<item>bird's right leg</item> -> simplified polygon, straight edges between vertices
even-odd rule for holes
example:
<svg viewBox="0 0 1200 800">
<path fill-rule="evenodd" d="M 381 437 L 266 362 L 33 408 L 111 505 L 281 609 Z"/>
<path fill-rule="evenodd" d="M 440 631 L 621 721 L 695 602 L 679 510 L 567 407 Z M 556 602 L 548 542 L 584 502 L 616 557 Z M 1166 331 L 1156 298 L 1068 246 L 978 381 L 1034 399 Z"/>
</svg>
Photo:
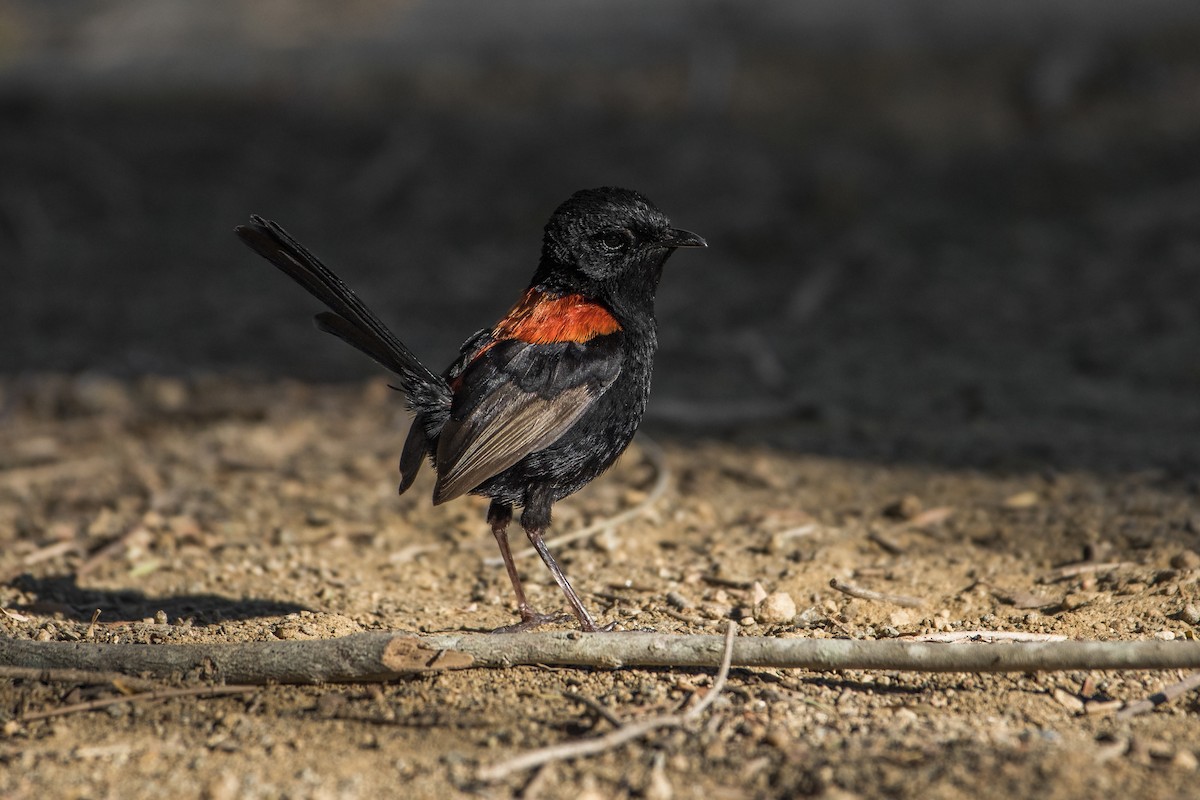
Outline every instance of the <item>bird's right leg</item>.
<svg viewBox="0 0 1200 800">
<path fill-rule="evenodd" d="M 512 505 L 493 501 L 488 510 L 487 519 L 498 544 L 505 567 L 517 600 L 521 622 L 495 629 L 493 633 L 508 633 L 532 630 L 551 622 L 561 621 L 563 615 L 547 615 L 537 612 L 529 603 L 521 582 L 510 547 L 507 532 L 507 528 L 513 517 Z"/>
</svg>

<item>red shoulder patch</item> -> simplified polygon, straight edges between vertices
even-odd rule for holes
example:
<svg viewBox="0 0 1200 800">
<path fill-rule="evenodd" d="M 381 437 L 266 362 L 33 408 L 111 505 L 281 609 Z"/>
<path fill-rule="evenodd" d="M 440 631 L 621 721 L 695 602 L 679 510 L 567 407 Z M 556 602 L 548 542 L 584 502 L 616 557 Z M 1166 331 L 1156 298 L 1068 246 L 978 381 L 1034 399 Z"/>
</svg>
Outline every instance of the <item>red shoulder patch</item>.
<svg viewBox="0 0 1200 800">
<path fill-rule="evenodd" d="M 493 328 L 490 339 L 466 360 L 467 364 L 473 363 L 502 341 L 515 339 L 532 344 L 548 344 L 558 342 L 582 343 L 599 336 L 621 331 L 621 326 L 605 308 L 577 294 L 554 296 L 530 288 L 518 303 Z M 451 392 L 457 392 L 463 383 L 461 374 L 450 381 Z"/>
<path fill-rule="evenodd" d="M 605 308 L 577 294 L 554 296 L 530 288 L 523 297 L 493 329 L 494 340 L 516 339 L 533 344 L 546 344 L 560 342 L 585 342 L 598 336 L 610 334 L 621 330 L 620 324 Z"/>
</svg>

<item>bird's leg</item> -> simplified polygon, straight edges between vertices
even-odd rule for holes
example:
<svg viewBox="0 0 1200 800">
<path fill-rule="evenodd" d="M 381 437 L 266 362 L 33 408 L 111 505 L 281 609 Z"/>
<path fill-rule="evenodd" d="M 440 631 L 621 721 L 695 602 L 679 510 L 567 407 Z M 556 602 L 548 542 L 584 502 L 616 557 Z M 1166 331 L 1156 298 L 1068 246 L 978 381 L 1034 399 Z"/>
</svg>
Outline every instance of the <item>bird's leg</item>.
<svg viewBox="0 0 1200 800">
<path fill-rule="evenodd" d="M 545 530 L 549 527 L 551 514 L 550 510 L 552 502 L 549 498 L 549 494 L 535 489 L 527 492 L 525 505 L 521 518 L 521 523 L 530 542 L 544 562 L 565 595 L 583 631 L 588 632 L 596 632 L 601 630 L 595 623 L 546 545 L 543 536 Z"/>
<path fill-rule="evenodd" d="M 544 624 L 558 620 L 557 616 L 540 614 L 529 603 L 518 574 L 509 544 L 507 528 L 513 516 L 512 505 L 493 501 L 489 507 L 487 518 L 502 555 L 506 570 L 516 596 L 521 623 L 496 629 L 496 633 L 517 632 L 534 629 Z"/>
</svg>

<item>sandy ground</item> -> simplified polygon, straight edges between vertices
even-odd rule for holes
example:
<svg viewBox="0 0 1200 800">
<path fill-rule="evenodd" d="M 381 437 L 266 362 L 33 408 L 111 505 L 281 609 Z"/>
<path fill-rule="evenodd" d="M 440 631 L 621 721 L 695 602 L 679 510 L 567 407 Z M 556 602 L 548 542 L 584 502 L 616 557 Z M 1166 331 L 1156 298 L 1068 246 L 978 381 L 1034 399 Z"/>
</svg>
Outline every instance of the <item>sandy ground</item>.
<svg viewBox="0 0 1200 800">
<path fill-rule="evenodd" d="M 670 710 L 703 692 L 711 676 L 691 671 L 516 668 L 439 674 L 384 685 L 264 688 L 233 697 L 134 703 L 27 723 L 21 715 L 113 693 L 111 686 L 75 688 L 18 680 L 0 682 L 0 793 L 7 797 L 258 797 L 369 797 L 383 793 L 622 797 L 877 796 L 1186 796 L 1196 781 L 1196 699 L 1191 696 L 1133 720 L 1116 720 L 1110 700 L 1139 700 L 1181 675 L 1090 672 L 993 676 L 846 672 L 834 674 L 740 669 L 696 730 L 666 732 L 595 758 L 555 765 L 489 787 L 474 782 L 475 768 L 529 748 L 600 733 L 609 725 L 571 698 L 583 694 L 624 719 Z M 482 564 L 494 552 L 477 498 L 432 508 L 427 476 L 405 497 L 394 496 L 394 461 L 403 436 L 403 413 L 382 381 L 344 388 L 221 380 L 146 379 L 139 382 L 48 380 L 4 387 L 11 414 L 3 431 L 0 621 L 6 635 L 44 640 L 168 642 L 314 638 L 375 629 L 442 631 L 488 629 L 512 621 L 512 602 L 502 569 Z M 560 552 L 586 602 L 606 621 L 670 632 L 717 632 L 730 617 L 754 635 L 879 638 L 984 629 L 1108 640 L 1191 637 L 1200 612 L 1200 515 L 1192 489 L 1153 473 L 1107 477 L 1086 471 L 987 472 L 862 462 L 671 439 L 665 449 L 671 488 L 646 516 Z M 635 447 L 609 475 L 557 509 L 560 530 L 576 528 L 641 502 L 656 479 L 654 467 Z M 831 577 L 925 600 L 921 610 L 850 598 L 828 588 Z M 754 619 L 755 584 L 794 599 L 797 615 L 784 623 Z M 535 560 L 523 565 L 535 604 L 560 609 L 558 591 Z M 1112 566 L 1063 578 L 1058 567 L 1088 559 Z"/>
<path fill-rule="evenodd" d="M 397 498 L 395 467 L 407 422 L 397 399 L 367 361 L 311 329 L 312 303 L 235 240 L 230 229 L 255 211 L 277 219 L 336 268 L 435 367 L 447 363 L 465 335 L 497 319 L 530 275 L 544 218 L 573 189 L 607 183 L 637 187 L 713 246 L 671 260 L 658 300 L 662 345 L 645 432 L 664 449 L 670 487 L 645 516 L 560 550 L 560 559 L 594 613 L 625 628 L 717 633 L 732 618 L 750 635 L 887 638 L 981 629 L 1108 640 L 1190 638 L 1200 618 L 1200 103 L 1200 26 L 1193 11 L 1128 25 L 1091 13 L 1039 27 L 1019 10 L 959 28 L 911 14 L 821 25 L 675 7 L 568 36 L 577 21 L 555 15 L 541 40 L 516 16 L 464 43 L 430 4 L 361 4 L 334 19 L 301 4 L 206 16 L 207 4 L 108 3 L 93 17 L 32 1 L 0 9 L 0 165 L 0 634 L 41 640 L 234 641 L 332 637 L 361 630 L 482 631 L 513 621 L 512 600 L 477 498 L 431 508 L 429 476 Z M 0 796 L 9 797 L 692 797 L 1178 797 L 1196 794 L 1200 705 L 1192 695 L 1127 721 L 1111 710 L 1182 678 L 1179 674 L 930 675 L 740 670 L 695 730 L 666 731 L 616 751 L 481 786 L 476 766 L 611 729 L 578 695 L 627 720 L 697 702 L 712 680 L 705 671 L 518 669 L 437 674 L 384 685 L 257 689 L 242 695 L 129 703 L 30 722 L 24 716 L 114 694 L 116 690 L 0 678 Z M 636 445 L 610 474 L 555 509 L 558 530 L 570 531 L 643 503 L 659 475 Z M 829 588 L 832 577 L 924 600 L 921 609 L 850 598 Z M 758 593 L 786 592 L 797 607 L 788 621 L 756 620 Z M 560 594 L 535 560 L 522 567 L 538 605 L 560 609 Z M 226 44 L 225 27 L 248 30 L 253 52 Z M 410 6 L 426 26 L 403 27 Z"/>
</svg>

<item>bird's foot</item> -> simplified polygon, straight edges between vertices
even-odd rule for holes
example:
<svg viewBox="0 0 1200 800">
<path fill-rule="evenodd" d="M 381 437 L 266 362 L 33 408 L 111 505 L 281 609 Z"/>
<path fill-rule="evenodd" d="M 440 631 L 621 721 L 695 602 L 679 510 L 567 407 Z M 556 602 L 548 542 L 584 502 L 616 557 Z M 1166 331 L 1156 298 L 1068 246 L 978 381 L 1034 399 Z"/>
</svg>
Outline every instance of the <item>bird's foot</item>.
<svg viewBox="0 0 1200 800">
<path fill-rule="evenodd" d="M 630 633 L 658 633 L 654 628 L 646 627 L 634 627 L 630 628 L 618 627 L 619 623 L 615 621 L 599 626 L 595 626 L 591 629 L 585 628 L 581 628 L 585 632 L 607 632 Z"/>
<path fill-rule="evenodd" d="M 613 621 L 606 624 L 597 626 L 595 623 L 587 624 L 581 624 L 581 630 L 585 632 L 612 632 L 617 631 L 617 622 Z"/>
<path fill-rule="evenodd" d="M 492 633 L 501 634 L 525 632 L 535 630 L 547 624 L 565 622 L 573 618 L 569 615 L 564 613 L 548 614 L 542 614 L 531 609 L 522 609 L 520 622 L 494 629 Z"/>
</svg>

